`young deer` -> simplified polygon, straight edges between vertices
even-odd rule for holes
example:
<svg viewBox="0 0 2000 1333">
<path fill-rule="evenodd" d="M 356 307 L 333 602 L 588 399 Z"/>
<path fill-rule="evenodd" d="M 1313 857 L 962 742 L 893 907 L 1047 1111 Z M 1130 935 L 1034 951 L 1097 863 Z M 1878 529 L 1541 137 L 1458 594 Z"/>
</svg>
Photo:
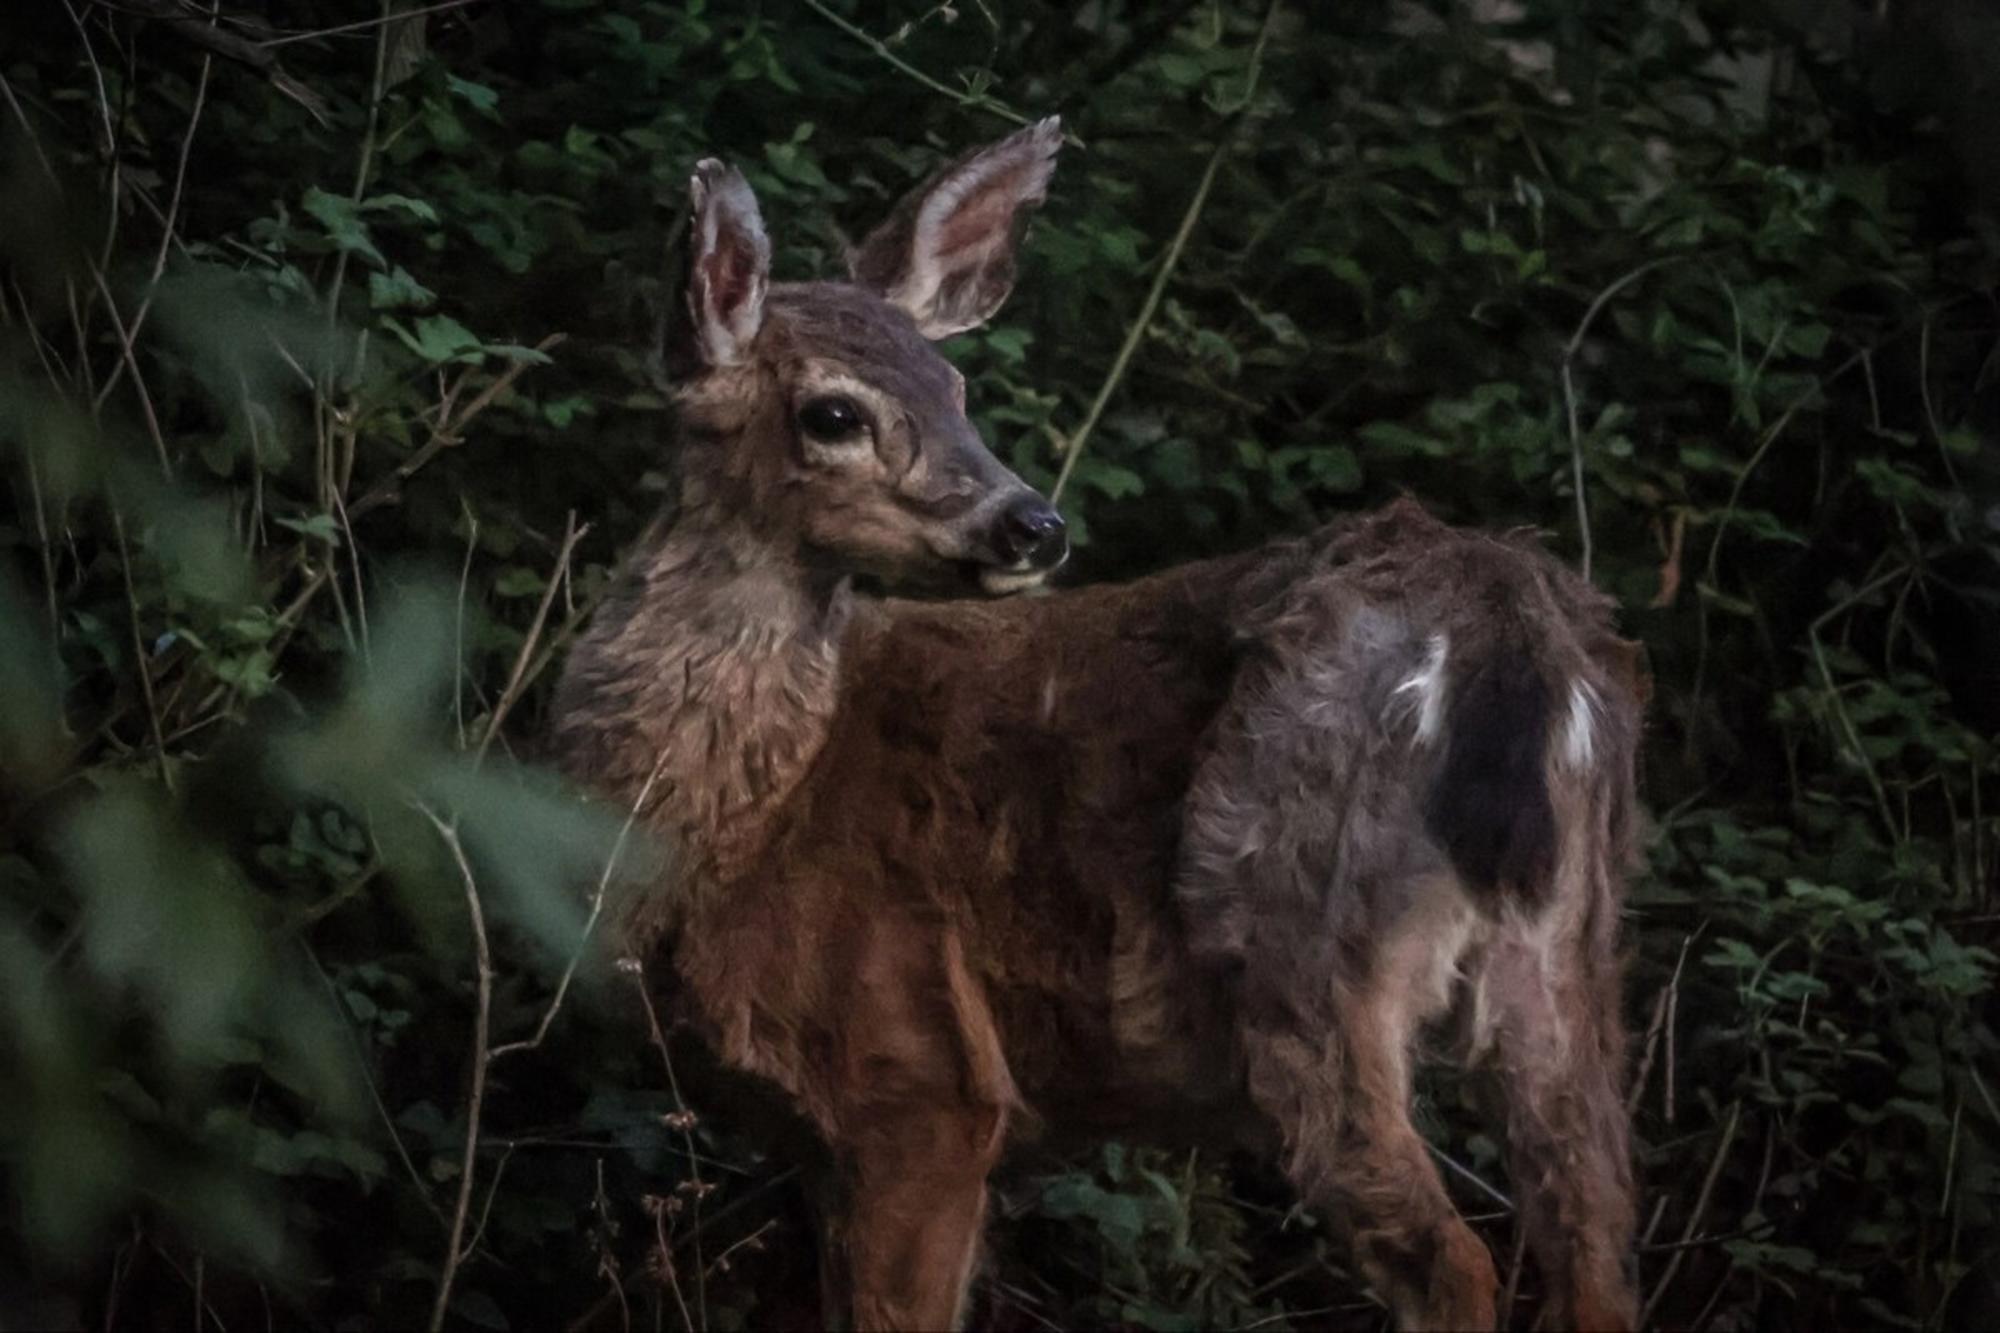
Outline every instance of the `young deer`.
<svg viewBox="0 0 2000 1333">
<path fill-rule="evenodd" d="M 1449 529 L 1407 502 L 1243 555 L 1190 565 L 1136 582 L 1012 600 L 895 600 L 861 595 L 852 580 L 1010 591 L 1040 580 L 1067 554 L 1061 519 L 987 451 L 964 414 L 964 381 L 928 344 L 983 322 L 1008 293 L 1018 232 L 1045 194 L 1060 136 L 1053 118 L 959 160 L 917 191 L 853 253 L 847 283 L 768 284 L 768 242 L 745 179 L 711 160 L 692 179 L 691 372 L 680 390 L 676 505 L 648 535 L 569 663 L 556 705 L 557 747 L 569 772 L 642 814 L 681 851 L 676 872 L 628 912 L 621 945 L 672 965 L 679 1019 L 723 1068 L 775 1092 L 823 1144 L 836 1199 L 826 1256 L 841 1316 L 864 1328 L 937 1329 L 956 1324 L 976 1260 L 988 1177 L 1011 1136 L 1037 1128 L 1085 1135 L 1174 1133 L 1277 1150 L 1302 1194 L 1343 1219 L 1368 1279 L 1407 1329 L 1494 1327 L 1497 1282 L 1489 1251 L 1458 1216 L 1410 1118 L 1411 1065 L 1420 1026 L 1453 1015 L 1462 1058 L 1490 1067 L 1504 1106 L 1515 1196 L 1560 1326 L 1630 1328 L 1633 1189 L 1618 1077 L 1623 1045 L 1616 943 L 1621 879 L 1631 849 L 1640 694 L 1632 646 L 1612 634 L 1607 601 L 1526 540 Z"/>
</svg>

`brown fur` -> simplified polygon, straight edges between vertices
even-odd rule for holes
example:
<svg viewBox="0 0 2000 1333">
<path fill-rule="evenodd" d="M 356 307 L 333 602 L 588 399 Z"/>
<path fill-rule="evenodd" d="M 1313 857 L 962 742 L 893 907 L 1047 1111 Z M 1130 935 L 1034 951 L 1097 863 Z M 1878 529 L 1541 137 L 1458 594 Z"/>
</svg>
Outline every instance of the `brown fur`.
<svg viewBox="0 0 2000 1333">
<path fill-rule="evenodd" d="M 823 1140 L 838 1171 L 834 1282 L 862 1328 L 943 1328 L 958 1320 L 977 1249 L 986 1180 L 1011 1135 L 1040 1128 L 1089 1135 L 1197 1128 L 1212 1140 L 1277 1146 L 1303 1195 L 1344 1217 L 1364 1271 L 1406 1328 L 1493 1326 L 1496 1282 L 1487 1249 L 1457 1216 L 1407 1112 L 1414 1041 L 1423 1023 L 1454 1012 L 1466 1055 L 1496 1072 L 1524 1224 L 1559 1326 L 1629 1328 L 1632 1188 L 1617 1077 L 1623 1054 L 1616 944 L 1619 883 L 1631 850 L 1639 675 L 1602 598 L 1528 542 L 1450 529 L 1407 502 L 1242 556 L 1190 565 L 1130 584 L 1006 601 L 909 602 L 856 595 L 850 572 L 935 577 L 978 562 L 979 525 L 1019 489 L 965 425 L 951 371 L 916 335 L 909 315 L 857 286 L 773 287 L 756 334 L 742 363 L 708 368 L 686 390 L 678 515 L 650 535 L 569 664 L 558 700 L 557 742 L 569 771 L 627 804 L 658 771 L 646 818 L 683 851 L 675 879 L 644 898 L 625 923 L 627 944 L 671 960 L 682 1015 L 724 1065 L 777 1088 Z M 787 409 L 831 364 L 879 396 L 870 450 L 817 453 Z M 1486 670 L 1510 672 L 1533 716 L 1475 716 L 1458 705 Z M 989 195 L 966 206 L 1012 233 L 1019 217 Z M 1530 797 L 1545 802 L 1548 847 L 1538 848 Z M 1497 837 L 1456 840 L 1460 821 Z"/>
</svg>

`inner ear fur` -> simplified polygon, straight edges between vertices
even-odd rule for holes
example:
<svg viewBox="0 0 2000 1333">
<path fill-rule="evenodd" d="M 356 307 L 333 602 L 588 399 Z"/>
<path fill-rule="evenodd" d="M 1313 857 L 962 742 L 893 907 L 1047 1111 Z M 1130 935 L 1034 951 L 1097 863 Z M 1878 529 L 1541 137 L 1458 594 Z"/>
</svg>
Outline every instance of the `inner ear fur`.
<svg viewBox="0 0 2000 1333">
<path fill-rule="evenodd" d="M 1030 213 L 1044 200 L 1062 138 L 1059 118 L 1052 116 L 992 144 L 960 157 L 902 200 L 892 214 L 849 254 L 851 279 L 907 312 L 926 336 L 937 340 L 980 325 L 1000 307 L 1014 284 L 1016 247 Z"/>
<path fill-rule="evenodd" d="M 687 293 L 695 349 L 701 361 L 712 367 L 741 363 L 761 327 L 770 266 L 770 248 L 755 196 L 741 173 L 713 158 L 698 163 L 689 188 L 693 215 Z"/>
</svg>

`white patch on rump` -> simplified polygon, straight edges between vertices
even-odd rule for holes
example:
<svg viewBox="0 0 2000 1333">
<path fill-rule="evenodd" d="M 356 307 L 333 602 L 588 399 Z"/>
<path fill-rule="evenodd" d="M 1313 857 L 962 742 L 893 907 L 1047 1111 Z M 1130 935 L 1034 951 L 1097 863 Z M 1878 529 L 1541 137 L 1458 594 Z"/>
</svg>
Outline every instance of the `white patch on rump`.
<svg viewBox="0 0 2000 1333">
<path fill-rule="evenodd" d="M 1589 768 L 1594 758 L 1596 721 L 1599 703 L 1595 689 L 1587 682 L 1579 680 L 1571 685 L 1568 711 L 1562 746 L 1563 761 L 1571 770 L 1581 771 Z"/>
<path fill-rule="evenodd" d="M 1427 656 L 1419 669 L 1394 688 L 1393 695 L 1411 697 L 1417 720 L 1416 740 L 1423 744 L 1435 739 L 1442 725 L 1445 684 L 1445 670 L 1449 648 L 1447 634 L 1439 633 L 1430 637 Z"/>
</svg>

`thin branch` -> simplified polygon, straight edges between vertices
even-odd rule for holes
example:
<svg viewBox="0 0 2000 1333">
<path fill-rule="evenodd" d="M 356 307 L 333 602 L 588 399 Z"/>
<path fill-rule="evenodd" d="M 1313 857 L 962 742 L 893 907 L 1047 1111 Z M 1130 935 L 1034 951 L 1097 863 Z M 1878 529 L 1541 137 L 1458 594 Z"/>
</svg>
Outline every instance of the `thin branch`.
<svg viewBox="0 0 2000 1333">
<path fill-rule="evenodd" d="M 643 963 L 632 957 L 621 964 L 633 977 L 648 1024 L 649 1038 L 660 1056 L 676 1108 L 667 1124 L 680 1130 L 689 1162 L 689 1175 L 694 1203 L 694 1235 L 698 1306 L 702 1313 L 702 1326 L 706 1328 L 705 1275 L 701 1249 L 701 1229 L 700 1212 L 702 1201 L 711 1188 L 702 1180 L 692 1134 L 697 1119 L 688 1108 L 680 1086 L 647 980 Z M 663 1255 L 672 1277 L 671 1251 L 663 1245 Z M 675 1294 L 678 1300 L 680 1295 L 676 1281 Z M 687 1312 L 683 1302 L 682 1311 L 685 1320 Z"/>
<path fill-rule="evenodd" d="M 1820 615 L 1809 625 L 1808 638 L 1813 657 L 1827 691 L 1828 702 L 1850 751 L 1867 779 L 1885 829 L 1893 845 L 1907 841 L 1907 833 L 1899 831 L 1882 781 L 1843 702 L 1825 654 L 1820 632 L 1826 624 L 1899 578 L 1918 579 L 1921 573 L 1911 566 L 1900 566 L 1873 579 Z"/>
<path fill-rule="evenodd" d="M 1572 455 L 1572 479 L 1581 537 L 1581 571 L 1586 580 L 1591 576 L 1593 543 L 1588 509 L 1582 438 L 1578 420 L 1579 408 L 1573 377 L 1573 364 L 1594 321 L 1609 301 L 1626 287 L 1647 273 L 1686 257 L 1675 255 L 1651 260 L 1628 271 L 1599 292 L 1587 309 L 1564 350 L 1560 369 Z"/>
<path fill-rule="evenodd" d="M 1687 1252 L 1688 1245 L 1695 1237 L 1720 1174 L 1722 1166 L 1735 1139 L 1740 1119 L 1741 1102 L 1732 1104 L 1721 1142 L 1710 1163 L 1681 1237 L 1682 1247 L 1675 1250 L 1665 1270 L 1642 1309 L 1638 1323 L 1641 1328 L 1650 1325 L 1655 1310 L 1678 1271 Z"/>
<path fill-rule="evenodd" d="M 1243 98 L 1211 154 L 1139 312 L 1079 427 L 1068 439 L 1061 468 L 1049 496 L 1051 503 L 1058 503 L 1079 458 L 1111 398 L 1117 390 L 1141 341 L 1146 336 L 1164 293 L 1175 272 L 1186 245 L 1203 212 L 1219 168 L 1234 145 L 1238 126 L 1248 109 L 1259 78 L 1264 51 L 1281 5 L 1281 0 L 1271 0 L 1250 56 Z"/>
<path fill-rule="evenodd" d="M 590 908 L 575 949 L 567 963 L 553 995 L 531 1037 L 494 1048 L 487 1057 L 493 1061 L 506 1054 L 538 1048 L 542 1044 L 562 1005 L 605 904 L 610 886 L 631 831 L 665 766 L 670 752 L 663 751 L 632 803 L 616 837 L 592 897 Z"/>
<path fill-rule="evenodd" d="M 505 1168 L 517 1148 L 516 1143 L 509 1141 L 506 1145 L 489 1184 L 487 1199 L 481 1211 L 480 1217 L 471 1237 L 466 1241 L 465 1250 L 468 1255 L 477 1251 L 483 1239 L 502 1180 Z"/>
<path fill-rule="evenodd" d="M 347 1015 L 334 983 L 308 942 L 301 938 L 300 946 L 315 973 L 319 976 L 331 1002 L 355 1046 L 357 1063 L 374 1105 L 399 1160 L 410 1178 L 418 1199 L 443 1227 L 447 1224 L 445 1217 L 432 1195 L 429 1186 L 414 1164 L 376 1083 L 368 1061 L 366 1049 Z"/>
<path fill-rule="evenodd" d="M 1433 1156 L 1453 1173 L 1468 1181 L 1481 1192 L 1510 1213 L 1517 1211 L 1514 1202 L 1504 1193 L 1487 1182 L 1469 1168 L 1461 1164 L 1433 1144 L 1426 1142 L 1426 1146 Z"/>
<path fill-rule="evenodd" d="M 1671 1018 L 1669 1010 L 1677 1007 L 1678 988 L 1689 949 L 1708 924 L 1706 918 L 1685 937 L 1668 984 L 1662 987 L 1655 1000 L 1645 1039 L 1642 1058 L 1628 1090 L 1626 1108 L 1628 1116 L 1635 1111 L 1651 1071 L 1662 1032 L 1670 1026 Z M 1669 1061 L 1668 1084 L 1672 1083 L 1671 1035 L 1669 1035 Z"/>
<path fill-rule="evenodd" d="M 143 328 L 149 313 L 171 249 L 176 239 L 176 228 L 183 199 L 188 165 L 194 140 L 203 114 L 212 71 L 213 57 L 204 56 L 187 128 L 183 133 L 172 190 L 162 225 L 162 234 L 145 292 L 131 322 L 131 335 L 135 340 Z M 112 370 L 94 397 L 93 410 L 101 410 L 127 366 L 122 359 Z"/>
<path fill-rule="evenodd" d="M 120 508 L 114 499 L 111 509 L 126 597 L 135 664 L 154 745 L 156 760 L 162 782 L 168 792 L 175 791 L 158 704 L 150 674 L 149 658 L 140 625 L 140 609 L 133 577 L 131 555 Z"/>
<path fill-rule="evenodd" d="M 121 0 L 114 8 L 131 16 L 156 21 L 189 42 L 233 62 L 242 64 L 261 72 L 278 92 L 297 103 L 323 127 L 329 123 L 325 100 L 284 70 L 277 56 L 257 42 L 188 14 L 175 0 Z"/>
<path fill-rule="evenodd" d="M 259 41 L 256 45 L 267 50 L 294 43 L 378 28 L 398 20 L 407 19 L 464 8 L 488 0 L 445 0 L 443 2 L 395 14 L 315 30 L 286 33 Z"/>
<path fill-rule="evenodd" d="M 460 1165 L 460 1177 L 437 1292 L 428 1327 L 434 1333 L 442 1329 L 456 1275 L 466 1253 L 463 1243 L 473 1189 L 477 1147 L 489 1064 L 488 1046 L 494 973 L 483 908 L 475 879 L 456 829 L 421 803 L 416 808 L 431 822 L 451 854 L 460 875 L 472 929 L 476 967 L 476 1003 L 467 1112 L 467 1125 Z"/>
<path fill-rule="evenodd" d="M 92 262 L 91 271 L 95 288 L 102 298 L 120 345 L 121 363 L 131 374 L 149 436 L 154 444 L 163 475 L 172 479 L 172 466 L 162 428 L 149 392 L 138 368 L 135 346 L 136 330 L 127 327 L 120 314 L 114 297 L 102 268 Z"/>
<path fill-rule="evenodd" d="M 444 411 L 425 444 L 388 474 L 376 482 L 348 508 L 349 519 L 357 520 L 372 510 L 397 500 L 403 483 L 428 464 L 442 451 L 462 443 L 466 426 L 518 379 L 530 367 L 528 361 L 516 361 L 505 369 L 460 412 Z M 567 335 L 559 332 L 545 336 L 535 346 L 534 351 L 545 353 L 565 341 Z"/>
<path fill-rule="evenodd" d="M 1512 1326 L 1511 1313 L 1517 1297 L 1520 1279 L 1524 1270 L 1527 1244 L 1527 1227 L 1517 1222 L 1515 1243 L 1509 1266 L 1508 1275 L 1496 1313 L 1498 1326 L 1503 1330 Z"/>
<path fill-rule="evenodd" d="M 381 105 L 385 96 L 388 40 L 391 29 L 389 22 L 394 16 L 394 0 L 382 0 L 371 90 L 354 184 L 350 193 L 350 201 L 357 204 L 364 198 L 373 167 Z M 343 247 L 337 256 L 326 299 L 329 330 L 337 326 L 343 284 L 351 251 Z M 260 51 L 267 59 L 272 58 L 267 51 Z"/>
<path fill-rule="evenodd" d="M 502 692 L 489 716 L 488 723 L 474 757 L 475 766 L 481 763 L 510 711 L 521 695 L 528 666 L 544 630 L 548 614 L 578 542 L 589 530 L 589 525 L 578 526 L 573 509 L 567 516 L 564 536 L 551 574 L 541 596 L 529 629 Z"/>
<path fill-rule="evenodd" d="M 1032 119 L 986 93 L 951 87 L 901 58 L 882 41 L 817 0 L 804 0 L 808 7 L 852 38 L 866 46 L 883 61 L 926 87 L 965 107 L 988 112 L 1013 124 L 1025 126 L 1034 123 Z"/>
<path fill-rule="evenodd" d="M 601 582 L 589 591 L 581 602 L 577 603 L 554 633 L 548 636 L 540 652 L 523 677 L 522 690 L 527 690 L 552 664 L 555 657 L 587 620 L 609 590 L 609 584 Z"/>
<path fill-rule="evenodd" d="M 469 503 L 461 495 L 461 504 L 468 526 L 467 545 L 457 592 L 455 616 L 454 651 L 453 710 L 459 749 L 463 750 L 466 745 L 463 696 L 465 675 L 464 648 L 464 628 L 466 593 L 479 533 L 478 521 Z"/>
</svg>

